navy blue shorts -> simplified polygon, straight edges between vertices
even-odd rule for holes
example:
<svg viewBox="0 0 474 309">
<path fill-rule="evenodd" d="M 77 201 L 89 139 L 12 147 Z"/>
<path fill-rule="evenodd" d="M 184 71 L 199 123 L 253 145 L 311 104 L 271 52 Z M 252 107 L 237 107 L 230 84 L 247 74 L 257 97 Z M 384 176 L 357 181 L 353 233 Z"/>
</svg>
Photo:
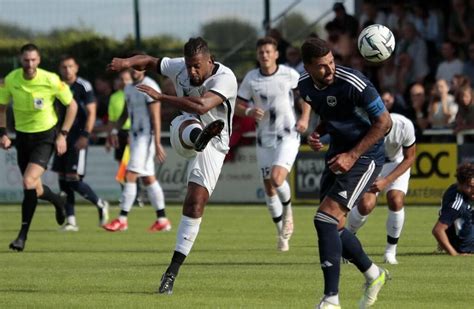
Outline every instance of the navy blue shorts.
<svg viewBox="0 0 474 309">
<path fill-rule="evenodd" d="M 377 166 L 373 160 L 366 163 L 365 159 L 363 163 L 360 158 L 347 173 L 337 175 L 332 172 L 327 165 L 321 178 L 321 201 L 327 196 L 344 206 L 349 210 L 355 205 L 357 205 L 362 196 L 370 187 L 381 171 L 382 165 Z"/>
<path fill-rule="evenodd" d="M 54 127 L 46 131 L 34 133 L 25 133 L 17 131 L 16 136 L 15 144 L 17 151 L 17 162 L 22 174 L 23 175 L 29 163 L 35 163 L 46 169 L 55 147 L 56 130 Z"/>
<path fill-rule="evenodd" d="M 80 176 L 84 177 L 86 172 L 87 148 L 77 151 L 74 146 L 76 140 L 69 142 L 68 140 L 67 151 L 61 156 L 56 155 L 55 153 L 53 162 L 52 169 L 55 172 L 63 174 L 77 174 Z"/>
</svg>

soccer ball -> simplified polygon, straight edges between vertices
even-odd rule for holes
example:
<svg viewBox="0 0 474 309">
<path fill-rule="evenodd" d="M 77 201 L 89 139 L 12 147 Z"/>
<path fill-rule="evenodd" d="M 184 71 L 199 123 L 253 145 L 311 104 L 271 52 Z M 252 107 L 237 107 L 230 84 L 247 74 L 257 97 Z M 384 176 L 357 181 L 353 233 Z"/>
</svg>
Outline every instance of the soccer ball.
<svg viewBox="0 0 474 309">
<path fill-rule="evenodd" d="M 192 147 L 185 145 L 182 139 L 182 132 L 187 125 L 191 124 L 196 123 L 203 127 L 199 120 L 189 115 L 180 115 L 173 119 L 170 129 L 170 142 L 173 149 L 181 156 L 188 159 L 195 157 L 197 153 Z"/>
<path fill-rule="evenodd" d="M 359 51 L 364 58 L 369 61 L 374 62 L 382 62 L 390 57 L 395 48 L 395 39 L 393 34 L 390 29 L 382 25 L 378 24 L 374 24 L 369 26 L 362 30 L 358 38 L 358 47 Z"/>
</svg>

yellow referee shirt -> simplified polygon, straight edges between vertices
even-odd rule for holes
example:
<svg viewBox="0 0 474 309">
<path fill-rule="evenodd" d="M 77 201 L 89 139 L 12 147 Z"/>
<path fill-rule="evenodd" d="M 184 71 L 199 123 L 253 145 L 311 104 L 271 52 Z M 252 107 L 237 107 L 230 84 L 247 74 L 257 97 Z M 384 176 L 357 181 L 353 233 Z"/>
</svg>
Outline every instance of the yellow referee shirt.
<svg viewBox="0 0 474 309">
<path fill-rule="evenodd" d="M 54 106 L 55 97 L 65 106 L 69 105 L 73 98 L 73 96 L 68 85 L 61 81 L 58 75 L 38 68 L 35 77 L 31 80 L 24 79 L 23 74 L 23 70 L 20 68 L 9 73 L 6 77 L 3 85 L 0 85 L 0 104 L 4 105 L 8 104 L 11 99 L 13 99 L 13 111 L 15 122 L 15 130 L 20 132 L 29 133 L 34 133 L 48 130 L 55 126 L 58 120 Z"/>
<path fill-rule="evenodd" d="M 126 107 L 125 100 L 125 94 L 123 90 L 118 90 L 111 95 L 109 101 L 108 112 L 109 120 L 115 122 L 119 120 L 123 112 Z M 123 130 L 129 130 L 130 128 L 130 118 L 127 118 L 127 119 L 122 127 Z"/>
</svg>

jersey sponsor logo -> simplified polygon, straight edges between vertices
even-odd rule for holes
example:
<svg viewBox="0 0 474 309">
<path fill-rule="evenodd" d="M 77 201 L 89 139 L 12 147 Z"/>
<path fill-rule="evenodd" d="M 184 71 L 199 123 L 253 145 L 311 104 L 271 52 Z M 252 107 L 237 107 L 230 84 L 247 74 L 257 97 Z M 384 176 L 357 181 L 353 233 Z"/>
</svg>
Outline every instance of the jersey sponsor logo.
<svg viewBox="0 0 474 309">
<path fill-rule="evenodd" d="M 32 99 L 34 100 L 34 108 L 37 109 L 43 109 L 44 105 L 44 99 L 42 98 L 36 98 Z"/>
<path fill-rule="evenodd" d="M 327 102 L 328 106 L 332 107 L 336 106 L 337 102 L 337 100 L 335 96 L 327 96 Z"/>
</svg>

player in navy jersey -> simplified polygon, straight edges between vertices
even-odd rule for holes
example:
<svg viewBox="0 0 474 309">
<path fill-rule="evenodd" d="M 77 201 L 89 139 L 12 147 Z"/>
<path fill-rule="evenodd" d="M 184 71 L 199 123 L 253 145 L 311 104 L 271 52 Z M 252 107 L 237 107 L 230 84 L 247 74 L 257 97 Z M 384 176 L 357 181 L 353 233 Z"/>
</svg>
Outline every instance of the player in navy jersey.
<svg viewBox="0 0 474 309">
<path fill-rule="evenodd" d="M 474 200 L 474 163 L 463 163 L 457 169 L 457 183 L 450 186 L 444 194 L 438 220 L 433 228 L 432 232 L 438 243 L 447 253 L 453 256 L 460 255 L 466 255 L 474 253 L 474 229 L 473 225 L 474 216 L 471 204 Z"/>
<path fill-rule="evenodd" d="M 86 160 L 89 137 L 95 123 L 96 115 L 96 103 L 93 90 L 91 84 L 86 80 L 77 75 L 79 67 L 75 59 L 72 56 L 66 55 L 61 57 L 59 68 L 61 79 L 69 86 L 78 105 L 78 109 L 74 123 L 69 132 L 66 132 L 68 145 L 66 153 L 61 156 L 55 155 L 52 170 L 58 173 L 59 187 L 67 195 L 66 210 L 66 224 L 60 229 L 63 231 L 79 231 L 76 221 L 74 207 L 75 203 L 75 191 L 92 203 L 97 207 L 99 215 L 99 226 L 103 225 L 108 219 L 108 203 L 97 196 L 90 186 L 84 181 Z M 64 114 L 59 105 L 59 115 Z"/>
<path fill-rule="evenodd" d="M 370 306 L 376 301 L 378 293 L 388 278 L 388 272 L 374 264 L 367 256 L 356 236 L 344 228 L 345 216 L 375 180 L 381 169 L 384 162 L 383 138 L 391 126 L 391 119 L 379 95 L 370 81 L 357 70 L 335 65 L 333 54 L 325 41 L 317 38 L 309 38 L 301 47 L 303 61 L 306 73 L 301 76 L 298 85 L 301 96 L 320 117 L 321 123 L 308 138 L 308 143 L 313 150 L 318 151 L 323 147 L 319 136 L 323 131 L 329 134 L 331 141 L 326 157 L 326 167 L 321 178 L 321 202 L 314 218 L 314 224 L 317 231 L 321 266 L 324 277 L 324 295 L 317 308 L 340 308 L 338 292 L 341 256 L 350 261 L 363 273 L 366 279 L 366 287 L 360 303 L 361 309 Z"/>
</svg>

